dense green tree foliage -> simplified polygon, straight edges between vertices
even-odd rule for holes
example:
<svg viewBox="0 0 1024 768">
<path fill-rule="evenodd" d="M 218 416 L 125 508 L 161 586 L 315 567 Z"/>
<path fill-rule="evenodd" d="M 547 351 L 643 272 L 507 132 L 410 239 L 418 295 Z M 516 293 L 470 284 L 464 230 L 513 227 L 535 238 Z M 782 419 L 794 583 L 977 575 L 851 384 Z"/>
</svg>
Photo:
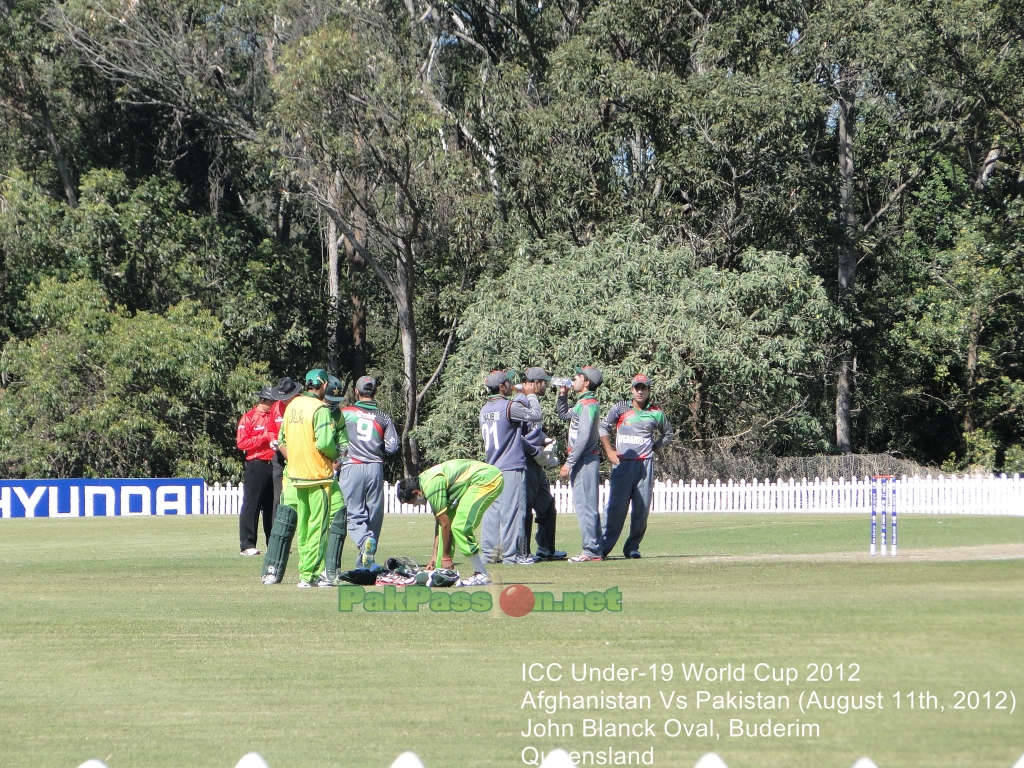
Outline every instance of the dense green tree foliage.
<svg viewBox="0 0 1024 768">
<path fill-rule="evenodd" d="M 657 396 L 693 449 L 763 455 L 889 451 L 951 469 L 1024 469 L 1024 230 L 1024 4 L 1019 0 L 782 0 L 560 0 L 526 3 L 515 0 L 298 0 L 171 3 L 165 0 L 0 0 L 0 413 L 0 461 L 6 474 L 201 473 L 213 479 L 237 472 L 230 428 L 256 383 L 326 364 L 347 382 L 369 370 L 382 381 L 381 399 L 404 427 L 403 468 L 477 450 L 473 418 L 486 370 L 543 363 L 559 374 L 588 361 L 606 369 L 611 399 L 637 369 L 655 376 Z M 115 399 L 125 419 L 103 405 Z"/>
<path fill-rule="evenodd" d="M 61 284 L 47 277 L 32 290 L 25 315 L 42 330 L 29 340 L 10 342 L 5 348 L 0 372 L 5 386 L 0 411 L 0 470 L 5 476 L 114 477 L 237 474 L 241 462 L 222 451 L 235 432 L 234 412 L 250 399 L 266 372 L 264 365 L 235 364 L 218 321 L 192 301 L 182 301 L 161 314 L 142 312 L 131 314 L 109 303 L 101 286 L 87 278 Z"/>
<path fill-rule="evenodd" d="M 819 278 L 812 274 L 806 259 L 775 253 L 744 252 L 745 270 L 739 273 L 712 265 L 701 267 L 691 252 L 632 234 L 627 237 L 613 236 L 580 248 L 538 248 L 527 251 L 499 277 L 481 282 L 479 299 L 463 313 L 459 349 L 449 362 L 441 399 L 447 406 L 434 412 L 421 431 L 431 452 L 441 458 L 475 457 L 480 447 L 476 435 L 483 372 L 498 367 L 526 368 L 539 364 L 561 376 L 572 376 L 574 366 L 596 364 L 603 369 L 605 384 L 598 392 L 605 407 L 628 396 L 631 377 L 641 371 L 654 379 L 656 399 L 685 439 L 701 441 L 709 437 L 782 453 L 805 449 L 827 450 L 827 437 L 809 413 L 801 379 L 820 377 L 827 360 L 825 345 L 839 318 Z M 563 432 L 551 418 L 552 402 L 547 403 L 552 434 Z"/>
</svg>

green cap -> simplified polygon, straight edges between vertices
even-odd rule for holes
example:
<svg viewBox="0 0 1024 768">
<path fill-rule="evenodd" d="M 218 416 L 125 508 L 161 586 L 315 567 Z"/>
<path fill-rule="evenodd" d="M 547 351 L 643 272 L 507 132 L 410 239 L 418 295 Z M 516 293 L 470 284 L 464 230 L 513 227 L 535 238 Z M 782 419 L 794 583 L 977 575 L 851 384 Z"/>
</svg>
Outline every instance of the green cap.
<svg viewBox="0 0 1024 768">
<path fill-rule="evenodd" d="M 329 382 L 329 375 L 327 371 L 323 369 L 313 369 L 306 374 L 305 381 L 307 385 L 311 383 L 318 387 Z"/>
</svg>

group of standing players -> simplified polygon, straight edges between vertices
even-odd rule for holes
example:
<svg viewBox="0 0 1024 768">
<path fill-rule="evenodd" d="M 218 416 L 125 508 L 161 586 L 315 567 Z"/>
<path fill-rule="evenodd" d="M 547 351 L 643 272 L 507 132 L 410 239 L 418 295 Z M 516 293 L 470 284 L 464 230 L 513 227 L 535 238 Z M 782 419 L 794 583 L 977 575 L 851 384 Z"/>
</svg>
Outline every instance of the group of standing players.
<svg viewBox="0 0 1024 768">
<path fill-rule="evenodd" d="M 372 565 L 383 522 L 383 456 L 398 451 L 399 441 L 392 418 L 376 404 L 377 381 L 371 376 L 361 377 L 354 385 L 354 402 L 346 406 L 341 382 L 320 368 L 309 371 L 301 388 L 288 377 L 261 391 L 259 404 L 241 418 L 236 445 L 246 452 L 246 469 L 240 525 L 240 546 L 242 555 L 258 555 L 256 536 L 261 508 L 267 547 L 262 576 L 263 584 L 278 584 L 283 577 L 292 541 L 296 539 L 299 558 L 299 587 L 332 586 L 337 582 L 345 539 L 350 536 L 358 548 L 356 566 Z"/>
<path fill-rule="evenodd" d="M 478 418 L 487 461 L 450 460 L 399 482 L 396 491 L 401 503 L 428 504 L 437 521 L 434 551 L 429 567 L 434 567 L 440 546 L 442 565 L 450 568 L 454 544 L 473 566 L 474 574 L 465 585 L 490 584 L 486 564 L 529 565 L 539 561 L 566 559 L 566 552 L 555 550 L 556 510 L 545 470 L 549 466 L 550 442 L 545 433 L 539 397 L 545 394 L 551 379 L 541 367 L 527 369 L 521 387 L 515 387 L 506 371 L 494 370 L 484 380 L 489 394 Z M 575 563 L 604 560 L 614 550 L 631 507 L 630 530 L 622 550 L 625 558 L 640 558 L 640 544 L 646 531 L 654 480 L 654 451 L 673 438 L 675 432 L 661 409 L 650 405 L 650 380 L 642 373 L 631 380 L 631 399 L 616 403 L 601 420 L 596 392 L 603 382 L 601 370 L 590 366 L 577 368 L 571 387 L 577 399 L 570 409 L 568 385 L 559 387 L 556 411 L 561 420 L 569 422 L 567 458 L 559 474 L 569 480 L 582 539 L 582 551 L 568 560 Z M 612 465 L 609 500 L 602 519 L 599 507 L 600 445 Z M 530 514 L 537 518 L 536 554 L 529 554 Z M 479 543 L 476 537 L 477 528 L 483 528 Z"/>
<path fill-rule="evenodd" d="M 567 458 L 559 474 L 570 483 L 583 549 L 573 557 L 555 548 L 556 508 L 545 470 L 557 465 L 553 440 L 545 434 L 540 399 L 552 380 L 540 366 L 527 369 L 522 384 L 515 385 L 508 371 L 494 369 L 484 379 L 488 394 L 478 417 L 487 462 L 451 460 L 399 481 L 395 489 L 401 503 L 428 505 L 436 520 L 434 549 L 428 568 L 452 566 L 455 546 L 475 569 L 464 585 L 490 584 L 486 564 L 530 565 L 540 561 L 566 560 L 575 563 L 603 560 L 613 552 L 631 508 L 630 530 L 622 550 L 625 558 L 639 558 L 651 503 L 654 475 L 654 451 L 673 437 L 673 430 L 661 409 L 650 405 L 650 380 L 640 373 L 631 382 L 632 399 L 616 403 L 601 420 L 596 392 L 604 380 L 599 369 L 589 366 L 578 368 L 570 386 L 560 386 L 555 411 L 568 425 Z M 361 377 L 354 386 L 355 402 L 345 406 L 341 381 L 319 368 L 308 372 L 302 388 L 288 377 L 260 392 L 260 401 L 239 423 L 237 445 L 247 453 L 243 508 L 240 518 L 240 546 L 242 555 L 260 555 L 255 545 L 260 509 L 268 545 L 261 580 L 268 585 L 281 582 L 293 539 L 298 541 L 300 587 L 338 585 L 344 541 L 350 535 L 358 548 L 356 567 L 372 567 L 383 520 L 383 454 L 397 452 L 399 444 L 393 420 L 374 401 L 378 383 L 370 376 Z M 602 516 L 599 506 L 600 448 L 612 464 L 609 500 Z M 537 525 L 535 554 L 529 551 L 534 519 Z M 576 395 L 570 408 L 569 391 Z"/>
</svg>

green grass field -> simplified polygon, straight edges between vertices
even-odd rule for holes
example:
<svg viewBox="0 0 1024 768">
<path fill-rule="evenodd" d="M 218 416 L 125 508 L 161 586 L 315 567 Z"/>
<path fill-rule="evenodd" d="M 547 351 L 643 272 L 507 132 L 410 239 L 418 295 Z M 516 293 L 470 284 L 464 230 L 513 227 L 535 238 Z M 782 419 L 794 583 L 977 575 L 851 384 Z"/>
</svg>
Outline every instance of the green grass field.
<svg viewBox="0 0 1024 768">
<path fill-rule="evenodd" d="M 523 765 L 523 748 L 654 752 L 654 765 L 688 768 L 707 751 L 718 752 L 730 767 L 849 767 L 862 754 L 889 766 L 1012 766 L 1024 750 L 1024 559 L 915 561 L 909 556 L 924 549 L 1024 543 L 1024 518 L 901 517 L 900 548 L 906 559 L 843 559 L 831 554 L 867 550 L 867 524 L 863 516 L 653 516 L 641 560 L 494 569 L 506 584 L 520 582 L 538 591 L 621 589 L 623 611 L 507 617 L 496 607 L 489 613 L 338 613 L 336 590 L 297 590 L 294 560 L 284 585 L 265 587 L 258 582 L 261 559 L 237 556 L 237 518 L 0 520 L 0 766 L 74 766 L 93 756 L 116 768 L 133 766 L 231 766 L 248 750 L 260 751 L 273 768 L 298 766 L 384 768 L 406 748 L 418 753 L 428 768 Z M 649 695 L 650 709 L 545 712 L 521 707 L 526 693 Z M 387 517 L 378 559 L 403 553 L 426 561 L 433 529 L 427 516 Z M 790 710 L 714 710 L 695 701 L 699 692 L 791 697 Z M 797 696 L 815 691 L 826 702 L 835 695 L 881 696 L 883 711 L 800 711 Z M 739 737 L 730 734 L 730 721 L 818 724 L 819 736 Z M 583 718 L 654 724 L 656 737 L 583 737 Z M 605 669 L 612 664 L 647 672 L 632 682 L 572 682 L 572 663 Z M 680 665 L 745 666 L 745 681 L 686 682 Z M 573 725 L 573 738 L 523 737 L 528 722 L 549 721 Z M 562 681 L 523 682 L 523 663 L 562 663 Z M 670 718 L 684 725 L 714 722 L 714 737 L 667 737 L 662 728 Z M 800 675 L 793 684 L 754 680 L 754 666 L 762 663 Z M 560 515 L 560 547 L 578 552 L 576 519 Z M 807 681 L 812 664 L 832 664 L 831 682 Z M 908 709 L 906 693 L 929 692 L 928 709 Z M 857 681 L 836 681 L 839 665 L 860 667 Z M 673 680 L 651 679 L 650 665 L 671 665 Z M 999 709 L 999 690 L 1014 694 L 1017 709 Z M 687 709 L 664 708 L 662 699 L 686 695 Z M 971 710 L 967 692 L 993 693 Z M 730 556 L 814 554 L 780 559 Z"/>
</svg>

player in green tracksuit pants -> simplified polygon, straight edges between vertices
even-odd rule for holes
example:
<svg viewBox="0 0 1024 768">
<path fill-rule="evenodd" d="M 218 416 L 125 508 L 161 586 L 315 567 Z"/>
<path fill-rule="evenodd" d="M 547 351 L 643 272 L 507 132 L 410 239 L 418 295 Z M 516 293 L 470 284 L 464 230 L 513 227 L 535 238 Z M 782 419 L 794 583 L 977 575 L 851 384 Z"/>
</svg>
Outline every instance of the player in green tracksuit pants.
<svg viewBox="0 0 1024 768">
<path fill-rule="evenodd" d="M 476 531 L 480 526 L 484 513 L 503 491 L 504 482 L 501 470 L 481 462 L 470 460 L 450 460 L 426 470 L 417 477 L 409 477 L 399 481 L 396 490 L 400 503 L 428 504 L 437 521 L 441 536 L 441 560 L 451 559 L 453 539 L 460 552 L 474 567 L 474 578 L 465 583 L 469 586 L 491 583 L 480 553 L 480 546 L 476 538 Z M 434 555 L 428 567 L 433 568 L 437 557 L 438 539 L 435 534 Z"/>
<path fill-rule="evenodd" d="M 340 486 L 340 482 L 336 479 L 331 488 L 331 505 L 329 517 L 331 521 L 328 528 L 324 575 L 327 580 L 336 585 L 345 539 L 347 534 L 348 514 L 347 504 Z M 349 440 L 344 418 L 341 411 L 341 405 L 344 400 L 342 383 L 336 377 L 330 376 L 327 390 L 324 399 L 328 406 L 334 427 L 337 456 L 334 464 L 335 468 L 339 468 L 349 448 Z"/>
<path fill-rule="evenodd" d="M 286 465 L 282 474 L 282 493 L 273 528 L 269 539 L 261 576 L 264 585 L 275 585 L 283 580 L 289 558 L 289 551 L 297 531 L 298 517 L 297 508 L 302 506 L 299 492 L 291 483 Z M 320 541 L 314 541 L 311 536 L 308 518 L 299 541 L 304 542 L 306 551 L 316 551 L 322 563 L 331 561 L 331 547 L 337 527 L 336 522 L 340 520 L 342 532 L 337 539 L 337 555 L 339 559 L 344 541 L 344 522 L 345 510 L 342 492 L 335 480 L 327 489 L 327 511 L 324 517 L 332 520 L 329 531 L 321 526 Z M 328 578 L 316 580 L 316 586 L 332 586 L 334 583 L 320 583 L 334 580 L 337 576 L 328 572 L 330 568 L 324 568 L 324 575 Z M 305 578 L 302 583 L 312 585 L 311 578 Z M 311 567 L 307 566 L 306 571 L 316 570 L 315 562 Z M 300 559 L 300 574 L 303 572 Z"/>
<path fill-rule="evenodd" d="M 332 488 L 336 485 L 334 474 L 334 460 L 337 456 L 335 423 L 323 401 L 328 385 L 329 375 L 323 369 L 314 369 L 307 374 L 304 393 L 290 402 L 285 412 L 280 437 L 280 448 L 288 463 L 288 476 L 294 495 L 290 493 L 286 500 L 282 490 L 282 502 L 295 508 L 297 514 L 296 537 L 298 542 L 300 587 L 331 586 L 330 580 L 321 577 L 323 571 Z"/>
<path fill-rule="evenodd" d="M 282 475 L 282 493 L 273 528 L 269 539 L 261 579 L 266 586 L 280 583 L 285 573 L 290 549 L 295 534 L 298 518 L 295 506 L 298 502 L 298 495 L 285 469 Z M 325 580 L 335 584 L 347 529 L 347 513 L 345 501 L 339 484 L 335 479 L 330 486 L 327 517 L 331 522 L 326 533 L 326 548 L 324 560 L 324 579 L 318 580 L 318 586 Z M 335 430 L 336 450 L 338 457 L 342 457 L 348 446 L 347 433 L 337 405 L 344 400 L 340 381 L 331 375 L 324 400 L 328 405 Z"/>
</svg>

